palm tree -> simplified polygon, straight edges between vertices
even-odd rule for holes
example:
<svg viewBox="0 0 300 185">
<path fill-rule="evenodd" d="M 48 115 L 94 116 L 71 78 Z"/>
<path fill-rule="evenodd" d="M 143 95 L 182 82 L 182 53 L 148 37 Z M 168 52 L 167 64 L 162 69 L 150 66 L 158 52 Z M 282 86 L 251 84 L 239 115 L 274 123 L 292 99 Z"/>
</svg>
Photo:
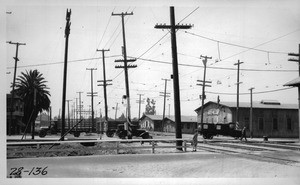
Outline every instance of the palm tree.
<svg viewBox="0 0 300 185">
<path fill-rule="evenodd" d="M 48 90 L 49 89 L 46 85 L 45 83 L 47 82 L 39 71 L 35 70 L 31 71 L 33 70 L 27 71 L 26 69 L 26 73 L 22 72 L 20 76 L 16 79 L 15 89 L 15 93 L 23 99 L 24 103 L 24 113 L 23 122 L 26 124 L 30 124 L 28 123 L 33 122 L 33 129 L 34 127 L 34 121 L 37 117 L 39 112 L 41 112 L 44 110 L 48 110 L 50 106 L 50 100 L 49 98 L 50 94 Z M 34 96 L 36 96 L 35 99 L 36 100 L 34 103 Z M 30 130 L 28 127 L 25 131 Z"/>
</svg>

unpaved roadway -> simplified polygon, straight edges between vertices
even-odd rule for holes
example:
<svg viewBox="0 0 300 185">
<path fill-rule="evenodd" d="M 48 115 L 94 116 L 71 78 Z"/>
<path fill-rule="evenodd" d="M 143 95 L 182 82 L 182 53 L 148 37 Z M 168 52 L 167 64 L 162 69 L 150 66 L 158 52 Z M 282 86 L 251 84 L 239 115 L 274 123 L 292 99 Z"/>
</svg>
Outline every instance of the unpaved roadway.
<svg viewBox="0 0 300 185">
<path fill-rule="evenodd" d="M 234 155 L 227 155 L 202 151 L 197 152 L 158 154 L 137 154 L 115 155 L 84 156 L 70 157 L 56 157 L 34 158 L 7 159 L 7 177 L 16 169 L 22 169 L 21 178 L 75 178 L 79 177 L 84 178 L 154 178 L 167 178 L 171 177 L 182 178 L 208 178 L 212 177 L 237 178 L 296 178 L 300 177 L 300 168 L 299 166 L 274 163 L 243 158 L 238 157 Z"/>
</svg>

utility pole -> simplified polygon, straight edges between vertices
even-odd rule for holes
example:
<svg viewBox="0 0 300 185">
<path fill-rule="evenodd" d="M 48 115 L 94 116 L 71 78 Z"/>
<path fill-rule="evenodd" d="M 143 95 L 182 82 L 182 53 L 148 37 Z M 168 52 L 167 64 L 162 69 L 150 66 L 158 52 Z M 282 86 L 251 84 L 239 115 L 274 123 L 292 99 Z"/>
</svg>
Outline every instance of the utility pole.
<svg viewBox="0 0 300 185">
<path fill-rule="evenodd" d="M 75 111 L 76 117 L 75 118 L 77 124 L 78 116 L 78 109 L 77 111 L 78 107 L 78 98 L 75 98 L 76 102 L 75 100 Z"/>
<path fill-rule="evenodd" d="M 82 107 L 81 102 L 82 104 L 81 98 L 81 94 L 84 92 L 77 92 L 79 95 L 79 121 L 81 119 L 82 115 L 81 116 L 82 111 L 81 110 Z M 76 109 L 77 111 L 77 106 Z"/>
<path fill-rule="evenodd" d="M 140 119 L 140 116 L 141 104 L 145 102 L 141 100 L 141 96 L 145 95 L 143 94 L 138 94 L 139 96 L 139 100 L 137 100 L 137 103 L 139 103 L 139 110 L 138 119 Z"/>
<path fill-rule="evenodd" d="M 299 130 L 298 128 L 299 132 L 299 143 L 300 141 L 300 83 L 296 83 L 295 85 L 290 85 L 293 86 L 298 87 L 298 126 Z M 291 58 L 287 60 L 289 61 L 298 62 L 298 66 L 299 76 L 300 78 L 300 43 L 299 45 L 299 49 L 298 53 L 288 53 L 288 56 L 291 56 L 298 57 L 298 60 L 294 58 Z"/>
<path fill-rule="evenodd" d="M 10 137 L 11 133 L 11 128 L 13 124 L 13 119 L 14 105 L 13 107 L 14 103 L 14 95 L 15 91 L 14 93 L 15 83 L 17 67 L 17 62 L 19 61 L 18 56 L 18 49 L 20 45 L 26 45 L 26 43 L 22 43 L 9 41 L 7 43 L 16 45 L 16 53 L 15 57 L 12 57 L 15 59 L 14 74 L 12 87 L 11 98 L 10 116 L 10 121 L 8 127 L 8 134 Z"/>
<path fill-rule="evenodd" d="M 94 111 L 93 106 L 94 108 L 93 103 L 93 97 L 96 96 L 97 92 L 94 92 L 93 89 L 93 70 L 97 70 L 97 68 L 86 68 L 86 70 L 90 70 L 91 72 L 91 90 L 90 94 L 88 91 L 87 96 L 91 96 L 91 109 L 92 113 L 91 111 L 92 117 L 92 125 L 91 132 L 93 132 L 95 124 L 94 126 Z"/>
<path fill-rule="evenodd" d="M 248 90 L 250 90 L 250 121 L 249 125 L 250 129 L 249 127 L 250 131 L 250 136 L 252 139 L 253 135 L 253 103 L 252 96 L 252 92 L 254 88 L 255 87 L 252 87 Z"/>
<path fill-rule="evenodd" d="M 174 98 L 175 119 L 176 138 L 181 139 L 182 137 L 181 124 L 181 120 L 180 99 L 179 83 L 178 66 L 177 53 L 176 34 L 176 30 L 179 29 L 189 29 L 193 26 L 189 25 L 180 25 L 175 23 L 175 17 L 174 8 L 172 5 L 170 8 L 170 25 L 160 25 L 156 24 L 154 28 L 161 29 L 170 29 L 171 31 L 171 36 L 172 54 L 172 58 L 173 78 Z M 182 146 L 182 141 L 176 141 L 176 145 L 178 150 L 182 150 L 183 149 L 179 147 Z"/>
<path fill-rule="evenodd" d="M 243 82 L 240 82 L 239 80 L 240 64 L 244 63 L 245 62 L 240 62 L 240 60 L 238 60 L 238 62 L 233 65 L 237 65 L 237 101 L 236 116 L 236 125 L 238 129 L 239 127 L 239 84 Z"/>
<path fill-rule="evenodd" d="M 68 105 L 68 131 L 71 127 L 70 126 L 70 120 L 69 107 L 69 102 L 73 100 L 66 100 L 66 101 Z"/>
<path fill-rule="evenodd" d="M 68 43 L 70 31 L 70 27 L 71 23 L 70 24 L 71 12 L 71 8 L 70 11 L 67 9 L 66 14 L 66 20 L 65 35 L 65 48 L 64 65 L 64 70 L 63 83 L 63 87 L 62 104 L 62 113 L 61 136 L 61 140 L 64 141 L 65 127 L 65 105 L 66 95 L 67 77 L 67 69 L 68 51 Z"/>
<path fill-rule="evenodd" d="M 112 16 L 121 16 L 122 20 L 122 24 L 123 42 L 123 55 L 124 59 L 122 60 L 115 60 L 115 62 L 124 62 L 124 66 L 115 66 L 115 68 L 124 68 L 125 78 L 126 91 L 127 107 L 127 122 L 130 122 L 131 113 L 130 108 L 130 97 L 129 90 L 128 73 L 128 68 L 134 68 L 138 66 L 134 65 L 128 65 L 127 62 L 132 62 L 136 61 L 136 59 L 132 59 L 128 60 L 127 57 L 126 45 L 125 34 L 124 16 L 131 15 L 133 15 L 133 12 L 129 13 L 125 12 L 124 14 L 123 12 L 119 14 L 112 13 Z"/>
<path fill-rule="evenodd" d="M 104 49 L 100 50 L 97 49 L 96 51 L 100 51 L 102 52 L 103 66 L 103 80 L 98 80 L 98 82 L 102 82 L 104 84 L 100 84 L 97 86 L 103 86 L 104 91 L 104 95 L 105 111 L 105 120 L 108 124 L 108 114 L 107 101 L 107 97 L 106 86 L 108 85 L 112 85 L 111 83 L 107 83 L 107 82 L 111 82 L 113 80 L 106 80 L 106 76 L 105 63 L 105 57 L 104 53 L 105 51 L 109 51 L 109 49 L 107 50 Z"/>
<path fill-rule="evenodd" d="M 117 115 L 118 107 L 118 103 L 116 103 L 115 114 L 115 121 L 117 119 Z"/>
<path fill-rule="evenodd" d="M 204 56 L 201 55 L 199 59 L 204 58 L 202 61 L 204 66 L 204 72 L 203 81 L 201 80 L 197 80 L 198 82 L 202 82 L 202 84 L 196 84 L 202 86 L 202 96 L 200 97 L 202 101 L 201 112 L 201 120 L 200 122 L 202 127 L 203 123 L 203 119 L 204 107 L 203 108 L 204 104 L 204 100 L 206 99 L 205 90 L 206 85 L 208 87 L 211 87 L 211 85 L 207 85 L 205 84 L 207 83 L 211 83 L 209 84 L 213 83 L 210 81 L 206 81 L 206 73 L 207 59 L 212 59 L 212 57 Z M 199 127 L 199 125 L 197 125 L 197 130 Z"/>
<path fill-rule="evenodd" d="M 33 114 L 36 110 L 36 102 L 37 104 L 36 100 L 36 97 L 37 91 L 35 87 L 34 89 L 34 94 L 33 103 L 34 107 Z M 32 140 L 34 140 L 35 125 L 35 121 L 36 120 L 31 120 L 31 116 L 29 121 L 31 122 L 32 121 Z"/>
<path fill-rule="evenodd" d="M 166 92 L 167 86 L 167 81 L 170 81 L 170 79 L 161 79 L 165 81 L 165 85 L 164 92 L 160 92 L 160 96 L 163 96 L 164 97 L 163 112 L 163 118 L 162 119 L 166 118 L 165 117 L 165 111 L 166 97 L 170 97 L 170 93 L 168 93 Z"/>
<path fill-rule="evenodd" d="M 50 124 L 51 126 L 52 118 L 52 108 L 51 105 L 49 109 L 51 110 L 49 110 L 50 114 Z"/>
</svg>

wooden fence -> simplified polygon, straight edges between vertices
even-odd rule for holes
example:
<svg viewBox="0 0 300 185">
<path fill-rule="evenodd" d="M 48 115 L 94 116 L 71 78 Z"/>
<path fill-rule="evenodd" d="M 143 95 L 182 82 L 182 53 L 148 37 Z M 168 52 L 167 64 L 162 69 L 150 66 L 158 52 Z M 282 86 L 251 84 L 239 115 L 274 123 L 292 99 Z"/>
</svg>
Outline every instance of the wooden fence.
<svg viewBox="0 0 300 185">
<path fill-rule="evenodd" d="M 155 150 L 159 148 L 175 148 L 180 149 L 184 152 L 186 152 L 187 148 L 191 147 L 191 145 L 187 143 L 191 143 L 191 140 L 185 139 L 140 139 L 106 140 L 99 140 L 93 139 L 95 140 L 75 140 L 67 141 L 69 140 L 63 141 L 29 141 L 7 142 L 7 154 L 14 153 L 44 153 L 48 152 L 67 151 L 75 151 L 75 149 L 52 149 L 52 146 L 62 144 L 71 143 L 79 143 L 85 146 L 92 146 L 96 144 L 97 143 L 115 143 L 114 146 L 97 148 L 97 150 L 116 150 L 117 155 L 121 149 L 152 149 L 152 153 L 155 153 Z M 34 150 L 18 150 L 18 146 L 31 146 L 37 148 L 35 149 L 40 149 L 41 145 L 51 145 L 50 149 Z M 122 143 L 133 143 L 135 142 L 139 142 L 150 143 L 150 145 L 131 146 L 125 145 L 119 145 Z M 176 141 L 182 141 L 182 146 L 176 146 Z M 167 143 L 171 145 L 158 145 L 158 143 Z M 12 149 L 12 148 L 15 150 L 8 150 L 9 148 Z"/>
</svg>

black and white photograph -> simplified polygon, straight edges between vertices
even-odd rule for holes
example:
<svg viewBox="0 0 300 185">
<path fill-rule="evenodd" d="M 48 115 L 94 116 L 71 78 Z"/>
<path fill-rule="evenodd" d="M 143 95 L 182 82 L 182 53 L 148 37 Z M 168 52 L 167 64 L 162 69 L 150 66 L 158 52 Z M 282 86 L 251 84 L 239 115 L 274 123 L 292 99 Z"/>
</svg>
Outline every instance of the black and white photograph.
<svg viewBox="0 0 300 185">
<path fill-rule="evenodd" d="M 1 123 L 1 184 L 76 184 L 169 184 L 173 185 L 186 184 L 250 184 L 300 184 L 300 4 L 297 0 L 198 0 L 173 1 L 151 0 L 71 0 L 63 1 L 39 0 L 10 1 L 1 1 L 1 87 Z"/>
</svg>

